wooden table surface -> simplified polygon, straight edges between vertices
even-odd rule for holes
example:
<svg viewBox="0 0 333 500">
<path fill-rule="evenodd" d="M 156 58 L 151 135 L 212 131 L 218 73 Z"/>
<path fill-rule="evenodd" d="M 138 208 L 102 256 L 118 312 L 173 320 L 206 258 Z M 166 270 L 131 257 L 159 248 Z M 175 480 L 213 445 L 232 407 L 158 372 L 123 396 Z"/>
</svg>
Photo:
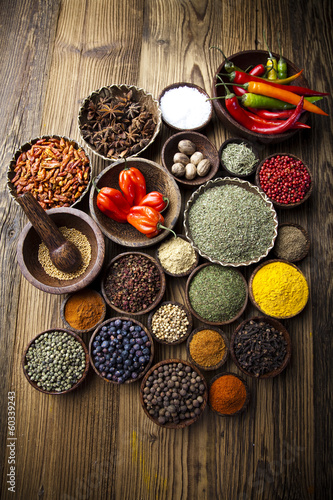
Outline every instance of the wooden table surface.
<svg viewBox="0 0 333 500">
<path fill-rule="evenodd" d="M 45 329 L 64 326 L 59 312 L 63 296 L 50 295 L 35 288 L 22 277 L 16 259 L 16 247 L 19 235 L 27 220 L 6 189 L 6 169 L 16 149 L 32 137 L 53 133 L 80 140 L 76 119 L 81 101 L 93 90 L 112 83 L 135 84 L 157 96 L 166 85 L 181 81 L 193 82 L 205 88 L 211 95 L 211 82 L 221 61 L 220 52 L 208 48 L 217 44 L 228 55 L 247 49 L 265 49 L 262 33 L 265 28 L 270 47 L 278 53 L 277 36 L 280 31 L 284 56 L 303 68 L 311 88 L 332 91 L 332 3 L 327 0 L 236 1 L 198 0 L 18 0 L 10 2 L 1 0 L 1 105 L 0 109 L 1 129 L 1 336 L 1 499 L 81 499 L 165 499 L 176 500 L 321 499 L 332 498 L 332 331 L 331 324 L 332 298 L 332 115 L 331 96 L 320 104 L 330 117 L 310 115 L 311 131 L 303 131 L 281 145 L 259 146 L 261 158 L 278 151 L 296 154 L 309 164 L 315 178 L 312 197 L 301 208 L 277 212 L 279 221 L 300 223 L 308 230 L 311 240 L 310 255 L 298 265 L 308 280 L 311 291 L 310 302 L 299 316 L 284 322 L 291 336 L 293 347 L 291 363 L 281 375 L 272 380 L 247 379 L 252 395 L 247 413 L 235 418 L 219 418 L 207 408 L 197 423 L 183 430 L 167 430 L 154 425 L 144 414 L 139 401 L 139 383 L 117 388 L 105 383 L 91 371 L 82 387 L 66 396 L 58 397 L 47 396 L 33 389 L 23 375 L 21 364 L 23 350 L 31 338 Z M 14 457 L 8 445 L 7 400 L 14 392 L 16 405 Z M 204 132 L 217 147 L 231 135 L 215 117 Z M 168 278 L 165 299 L 184 302 L 185 279 Z M 172 357 L 186 358 L 185 345 L 156 347 L 155 362 Z M 162 145 L 172 132 L 163 125 L 161 133 L 143 157 L 159 162 Z M 107 240 L 105 263 L 125 249 Z M 93 172 L 97 174 L 109 164 L 92 154 Z M 15 493 L 9 491 L 10 458 L 15 466 Z M 257 310 L 249 304 L 239 321 L 255 314 Z M 230 358 L 224 368 L 239 373 Z M 229 338 L 237 323 L 223 327 Z M 182 191 L 183 206 L 191 191 Z M 178 232 L 182 232 L 182 216 L 177 225 Z M 247 279 L 252 268 L 242 269 Z M 87 211 L 86 199 L 80 208 Z M 147 325 L 147 316 L 140 318 Z"/>
</svg>

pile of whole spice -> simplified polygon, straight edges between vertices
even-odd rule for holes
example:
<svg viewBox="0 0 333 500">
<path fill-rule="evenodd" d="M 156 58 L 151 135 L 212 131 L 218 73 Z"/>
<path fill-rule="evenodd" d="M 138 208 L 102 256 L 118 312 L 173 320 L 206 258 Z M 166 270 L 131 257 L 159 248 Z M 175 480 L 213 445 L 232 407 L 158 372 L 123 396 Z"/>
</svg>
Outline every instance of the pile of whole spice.
<svg viewBox="0 0 333 500">
<path fill-rule="evenodd" d="M 150 360 L 151 352 L 151 343 L 147 334 L 140 325 L 133 321 L 118 318 L 106 325 L 102 326 L 93 339 L 91 355 L 93 364 L 103 378 L 120 384 L 130 379 L 135 380 L 146 367 Z"/>
<path fill-rule="evenodd" d="M 104 287 L 105 293 L 112 305 L 128 313 L 136 313 L 139 311 L 143 311 L 149 307 L 156 299 L 161 289 L 161 278 L 159 270 L 153 261 L 149 258 L 140 254 L 128 254 L 116 260 L 109 269 L 105 280 Z"/>
<path fill-rule="evenodd" d="M 246 402 L 247 396 L 247 391 L 244 383 L 238 376 L 231 374 L 226 374 L 215 379 L 210 387 L 209 394 L 209 399 L 210 407 L 217 412 L 226 415 L 232 415 L 242 410 Z"/>
<path fill-rule="evenodd" d="M 224 358 L 226 351 L 226 345 L 221 335 L 217 331 L 209 329 L 205 329 L 194 334 L 189 344 L 189 353 L 195 363 L 205 368 L 209 368 L 217 365 Z"/>
<path fill-rule="evenodd" d="M 158 258 L 165 271 L 177 275 L 186 273 L 193 267 L 196 262 L 196 253 L 190 243 L 182 238 L 178 237 L 173 237 L 162 243 L 158 249 Z"/>
<path fill-rule="evenodd" d="M 209 173 L 211 166 L 210 161 L 204 157 L 203 153 L 197 149 L 196 145 L 190 140 L 183 139 L 178 144 L 178 152 L 173 155 L 173 164 L 171 168 L 171 173 L 177 177 L 184 177 L 188 180 L 192 180 L 197 176 L 204 177 Z"/>
<path fill-rule="evenodd" d="M 163 340 L 169 342 L 174 342 L 180 340 L 187 332 L 190 323 L 189 322 L 188 317 L 181 305 L 169 303 L 160 306 L 154 313 L 151 320 L 151 331 L 157 339 Z"/>
<path fill-rule="evenodd" d="M 248 175 L 252 173 L 258 161 L 258 160 L 252 150 L 246 144 L 242 143 L 241 144 L 231 142 L 222 150 L 221 160 L 227 170 L 237 175 Z"/>
<path fill-rule="evenodd" d="M 61 331 L 50 331 L 41 335 L 32 343 L 27 351 L 25 358 L 25 364 L 24 368 L 30 380 L 36 383 L 38 387 L 46 391 L 53 392 L 60 392 L 68 390 L 82 378 L 86 365 L 85 351 L 79 341 L 69 334 Z"/>
<path fill-rule="evenodd" d="M 177 128 L 186 130 L 201 127 L 209 118 L 212 107 L 211 103 L 207 100 L 207 96 L 195 88 L 184 85 L 167 90 L 160 99 L 160 103 L 163 119 L 172 126 Z"/>
<path fill-rule="evenodd" d="M 285 359 L 287 352 L 287 343 L 283 334 L 267 322 L 254 320 L 250 320 L 243 325 L 235 335 L 233 346 L 233 350 L 236 358 L 240 366 L 247 372 L 257 377 L 279 369 L 282 365 Z"/>
<path fill-rule="evenodd" d="M 73 328 L 77 330 L 87 330 L 93 328 L 101 319 L 105 311 L 105 304 L 99 293 L 94 290 L 88 289 L 83 289 L 71 295 L 67 300 L 64 309 L 64 317 L 67 323 Z"/>
<path fill-rule="evenodd" d="M 236 317 L 244 305 L 247 297 L 247 289 L 244 280 L 240 274 L 236 269 L 224 267 L 219 265 L 212 264 L 201 268 L 193 277 L 190 282 L 188 292 L 189 301 L 192 308 L 204 321 L 217 322 L 226 322 L 231 320 Z"/>
<path fill-rule="evenodd" d="M 156 368 L 148 378 L 143 389 L 143 402 L 149 414 L 152 418 L 157 419 L 161 425 L 171 423 L 177 424 L 184 420 L 196 418 L 201 414 L 205 401 L 204 397 L 206 388 L 202 376 L 188 365 L 180 362 L 166 363 Z"/>
<path fill-rule="evenodd" d="M 274 247 L 274 254 L 280 259 L 284 259 L 291 262 L 297 261 L 304 257 L 308 250 L 309 245 L 308 240 L 306 236 L 302 230 L 298 227 L 294 225 L 284 225 L 279 227 L 277 236 Z"/>
</svg>

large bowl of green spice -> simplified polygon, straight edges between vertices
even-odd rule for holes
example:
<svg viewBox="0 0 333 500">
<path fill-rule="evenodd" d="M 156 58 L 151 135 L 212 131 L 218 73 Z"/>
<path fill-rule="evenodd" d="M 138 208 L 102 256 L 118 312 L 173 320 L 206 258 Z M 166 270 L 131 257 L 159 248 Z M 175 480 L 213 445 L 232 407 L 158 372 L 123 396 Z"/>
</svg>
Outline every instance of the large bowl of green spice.
<svg viewBox="0 0 333 500">
<path fill-rule="evenodd" d="M 256 263 L 263 259 L 273 247 L 277 234 L 278 222 L 276 212 L 272 203 L 266 195 L 254 185 L 242 179 L 226 177 L 211 180 L 197 189 L 188 200 L 184 214 L 184 222 L 185 234 L 195 250 L 203 257 L 212 262 L 220 265 L 233 267 L 246 266 Z"/>
</svg>

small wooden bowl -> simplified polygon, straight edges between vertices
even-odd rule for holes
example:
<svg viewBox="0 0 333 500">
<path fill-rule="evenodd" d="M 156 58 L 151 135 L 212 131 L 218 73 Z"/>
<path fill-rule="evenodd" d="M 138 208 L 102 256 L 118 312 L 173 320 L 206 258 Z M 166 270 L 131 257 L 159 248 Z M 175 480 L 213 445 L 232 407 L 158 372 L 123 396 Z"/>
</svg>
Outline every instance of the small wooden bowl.
<svg viewBox="0 0 333 500">
<path fill-rule="evenodd" d="M 250 277 L 249 284 L 249 296 L 252 303 L 257 309 L 266 316 L 272 317 L 278 320 L 281 319 L 288 319 L 300 314 L 305 307 L 307 303 L 305 303 L 303 307 L 297 313 L 286 316 L 274 316 L 270 315 L 259 306 L 254 297 L 252 285 L 253 285 L 253 280 L 256 274 L 260 269 L 269 264 L 277 262 L 281 262 L 294 268 L 301 274 L 307 283 L 307 281 L 304 275 L 300 269 L 295 265 L 285 260 L 279 259 L 268 260 L 255 268 Z"/>
<path fill-rule="evenodd" d="M 61 312 L 61 317 L 66 326 L 66 328 L 71 330 L 78 334 L 88 333 L 93 331 L 94 330 L 104 321 L 106 313 L 106 306 L 104 298 L 97 291 L 90 289 L 90 293 L 94 294 L 100 298 L 103 302 L 103 311 L 100 318 L 98 322 L 90 328 L 86 329 L 77 329 L 70 324 L 66 319 L 65 312 L 68 301 L 74 294 L 69 294 L 63 301 L 61 305 L 60 314 Z"/>
<path fill-rule="evenodd" d="M 201 94 L 208 100 L 209 96 L 205 90 L 199 86 L 195 84 L 184 82 L 180 82 L 178 83 L 174 83 L 164 88 L 161 93 L 159 97 L 159 104 L 162 109 L 161 103 L 162 99 L 167 92 L 174 89 L 179 88 L 183 88 L 183 87 L 197 90 Z M 213 107 L 212 102 L 208 101 L 210 105 L 210 112 L 208 118 L 204 120 L 198 125 L 196 127 L 192 127 L 186 128 L 188 130 L 200 130 L 208 125 L 213 115 Z M 165 116 L 162 111 L 162 120 L 169 128 L 180 131 L 185 129 L 181 128 L 180 128 L 166 120 Z"/>
<path fill-rule="evenodd" d="M 101 287 L 102 294 L 107 304 L 114 310 L 119 313 L 123 314 L 127 314 L 135 316 L 145 314 L 155 308 L 160 302 L 165 292 L 166 285 L 166 281 L 164 273 L 162 268 L 156 260 L 151 256 L 147 254 L 140 252 L 126 252 L 117 255 L 116 257 L 112 259 L 105 271 L 102 278 Z M 135 312 L 131 312 L 120 309 L 114 305 L 112 303 L 106 292 L 105 286 L 108 275 L 115 262 L 124 257 L 132 255 L 138 255 L 143 257 L 151 261 L 156 267 L 159 273 L 161 284 L 160 290 L 154 302 L 150 304 L 148 308 Z"/>
<path fill-rule="evenodd" d="M 70 228 L 75 228 L 87 237 L 91 246 L 91 259 L 87 269 L 84 273 L 76 278 L 68 280 L 61 280 L 49 276 L 44 270 L 38 260 L 38 249 L 41 241 L 37 233 L 30 222 L 25 226 L 18 239 L 17 252 L 17 258 L 19 266 L 24 277 L 35 287 L 45 292 L 53 294 L 62 294 L 75 292 L 89 285 L 97 276 L 102 268 L 105 252 L 105 244 L 103 236 L 97 225 L 88 215 L 81 211 L 73 208 L 57 208 L 46 211 L 58 228 L 64 226 Z"/>
<path fill-rule="evenodd" d="M 257 149 L 253 143 L 245 139 L 239 138 L 231 138 L 225 141 L 224 141 L 219 150 L 219 157 L 222 167 L 228 175 L 228 176 L 242 178 L 247 178 L 251 176 L 256 170 L 258 163 L 260 160 L 259 153 Z M 256 159 L 256 162 L 252 169 L 249 173 L 245 174 L 239 174 L 228 169 L 225 164 L 222 160 L 222 155 L 224 150 L 228 145 L 233 144 L 243 144 L 249 148 L 254 154 Z"/>
<path fill-rule="evenodd" d="M 190 362 L 202 370 L 209 371 L 217 370 L 223 366 L 226 361 L 228 357 L 229 349 L 229 342 L 226 336 L 223 331 L 216 327 L 211 327 L 207 328 L 205 327 L 195 328 L 190 335 L 187 340 L 186 347 L 188 355 Z M 217 364 L 210 366 L 204 366 L 199 364 L 195 361 L 191 355 L 190 350 L 190 345 L 192 340 L 195 335 L 202 331 L 207 329 L 212 330 L 218 333 L 222 338 L 225 345 L 225 352 L 221 360 Z"/>
<path fill-rule="evenodd" d="M 162 149 L 161 158 L 162 164 L 177 182 L 182 185 L 188 187 L 198 187 L 214 177 L 218 171 L 220 162 L 218 152 L 215 146 L 209 141 L 207 137 L 200 133 L 187 130 L 187 131 L 178 132 L 170 137 L 164 144 Z M 178 143 L 182 140 L 189 140 L 194 143 L 198 151 L 202 153 L 204 157 L 210 161 L 211 167 L 208 173 L 204 177 L 197 176 L 193 179 L 189 180 L 184 177 L 177 177 L 172 174 L 171 170 L 173 163 L 173 157 L 178 151 Z"/>
<path fill-rule="evenodd" d="M 135 167 L 144 175 L 146 182 L 147 193 L 151 191 L 158 191 L 169 198 L 169 206 L 163 213 L 164 221 L 163 225 L 171 229 L 173 229 L 179 217 L 181 208 L 181 194 L 178 186 L 171 174 L 158 164 L 152 161 L 141 158 L 129 158 L 126 163 L 130 167 Z M 108 217 L 99 210 L 97 206 L 97 190 L 93 187 L 90 192 L 89 203 L 90 212 L 92 217 L 96 222 L 106 237 L 120 245 L 128 247 L 142 248 L 152 246 L 166 238 L 171 233 L 166 230 L 161 231 L 155 238 L 149 238 L 140 232 L 130 224 L 117 222 Z M 107 167 L 96 177 L 95 182 L 98 188 L 107 187 L 111 187 L 119 190 L 119 185 L 118 181 L 120 172 L 125 168 L 125 161 L 120 160 Z"/>
<path fill-rule="evenodd" d="M 213 99 L 212 101 L 216 114 L 222 123 L 234 134 L 238 136 L 244 137 L 249 140 L 256 141 L 265 144 L 279 143 L 293 136 L 298 130 L 294 129 L 278 134 L 261 134 L 251 131 L 240 124 L 230 115 L 225 106 L 225 99 Z M 250 65 L 255 66 L 258 64 L 267 64 L 268 51 L 263 50 L 249 50 L 239 52 L 228 57 L 228 60 L 244 70 Z M 219 75 L 225 83 L 230 83 L 228 76 L 221 76 L 226 72 L 224 66 L 226 61 L 223 61 L 216 71 L 213 79 L 212 90 L 213 98 L 225 96 L 225 91 L 223 85 L 215 86 L 220 82 L 216 75 Z M 287 63 L 288 77 L 301 71 L 296 65 L 289 60 L 285 58 Z M 292 84 L 309 88 L 308 82 L 301 74 Z M 304 123 L 308 120 L 309 113 L 305 111 L 298 120 Z M 273 57 L 279 58 L 278 54 L 273 53 Z"/>
<path fill-rule="evenodd" d="M 230 372 L 224 372 L 215 376 L 211 381 L 209 388 L 209 393 L 213 383 L 218 379 L 226 375 L 231 375 L 237 378 L 243 382 L 245 386 L 246 392 L 246 398 L 244 403 L 241 409 L 236 412 L 231 414 L 227 414 L 221 413 L 214 409 L 211 404 L 209 398 L 208 399 L 208 403 L 211 410 L 218 415 L 224 417 L 232 417 L 237 416 L 243 413 L 247 407 L 250 399 L 250 393 L 249 388 L 245 380 L 240 376 L 234 373 Z"/>
<path fill-rule="evenodd" d="M 174 345 L 179 344 L 185 341 L 191 332 L 193 327 L 193 321 L 192 316 L 189 310 L 182 304 L 178 302 L 166 301 L 161 303 L 158 308 L 150 313 L 148 317 L 148 327 L 150 332 L 152 336 L 158 343 L 170 345 Z M 168 304 L 172 304 L 177 306 L 185 312 L 189 323 L 187 329 L 186 333 L 177 340 L 173 341 L 164 340 L 156 336 L 152 328 L 152 320 L 154 315 L 159 309 Z"/>
<path fill-rule="evenodd" d="M 278 235 L 279 237 L 279 232 L 281 228 L 289 226 L 294 227 L 300 230 L 303 234 L 307 242 L 304 251 L 295 259 L 286 259 L 276 254 L 276 245 L 278 238 L 278 236 L 275 242 L 275 246 L 274 246 L 272 251 L 276 258 L 282 258 L 283 260 L 287 260 L 290 262 L 296 262 L 300 261 L 306 257 L 309 251 L 310 247 L 310 240 L 308 232 L 302 226 L 295 223 L 283 223 L 278 225 Z"/>
<path fill-rule="evenodd" d="M 257 168 L 255 178 L 255 182 L 257 186 L 261 189 L 270 200 L 276 208 L 284 209 L 288 209 L 297 207 L 301 205 L 306 201 L 307 201 L 311 194 L 313 189 L 313 177 L 311 172 L 306 164 L 301 159 L 294 155 L 285 153 L 276 153 L 269 156 L 262 160 L 262 161 Z M 302 200 L 298 202 L 286 204 L 280 203 L 276 201 L 269 197 L 269 195 L 265 192 L 261 186 L 259 175 L 261 170 L 263 166 L 266 161 L 277 156 L 284 156 L 287 155 L 297 161 L 301 161 L 306 169 L 311 179 L 311 181 L 309 189 Z"/>
<path fill-rule="evenodd" d="M 195 253 L 196 259 L 194 264 L 185 272 L 177 274 L 173 273 L 172 273 L 165 268 L 162 264 L 159 258 L 159 249 L 158 247 L 155 253 L 155 257 L 158 262 L 161 266 L 164 272 L 168 275 L 174 277 L 184 277 L 189 275 L 197 266 L 199 262 L 199 256 L 197 252 L 195 250 Z M 179 238 L 181 238 L 191 244 L 187 238 L 183 235 L 179 234 L 175 235 Z M 171 237 L 170 235 L 170 239 L 174 238 L 173 234 Z"/>
<path fill-rule="evenodd" d="M 129 317 L 123 316 L 121 317 L 113 317 L 105 321 L 98 326 L 95 330 L 90 339 L 89 346 L 89 350 L 90 362 L 93 369 L 98 376 L 104 381 L 112 384 L 117 385 L 129 384 L 135 382 L 143 377 L 147 372 L 151 366 L 153 361 L 154 353 L 154 343 L 151 335 L 149 331 L 143 324 L 136 320 Z M 150 359 L 145 367 L 143 371 L 138 374 L 137 378 L 133 379 L 127 379 L 122 383 L 107 379 L 106 377 L 103 377 L 96 367 L 93 360 L 93 343 L 95 338 L 103 327 L 116 320 L 126 321 L 130 321 L 136 326 L 138 326 L 145 332 L 151 343 L 151 348 Z"/>
<path fill-rule="evenodd" d="M 140 389 L 140 401 L 143 409 L 147 416 L 157 425 L 164 428 L 177 429 L 184 428 L 191 425 L 197 421 L 202 414 L 207 404 L 208 396 L 208 388 L 207 383 L 205 379 L 197 367 L 186 361 L 179 359 L 169 359 L 159 362 L 151 367 L 149 371 L 145 375 L 142 381 Z M 145 405 L 143 397 L 143 393 L 147 379 L 153 372 L 161 366 L 173 363 L 181 363 L 185 365 L 189 366 L 202 378 L 202 382 L 205 386 L 205 391 L 203 395 L 203 402 L 201 405 L 201 413 L 193 418 L 183 420 L 177 424 L 172 422 L 164 424 L 159 423 L 158 420 L 151 416 L 148 411 Z"/>
<path fill-rule="evenodd" d="M 22 360 L 22 365 L 24 374 L 30 384 L 37 390 L 45 394 L 52 395 L 61 395 L 66 394 L 74 390 L 82 383 L 86 376 L 88 372 L 89 368 L 89 355 L 88 350 L 84 342 L 77 334 L 72 331 L 66 329 L 60 328 L 53 328 L 42 332 L 33 338 L 29 343 L 25 349 L 24 354 Z M 54 391 L 48 391 L 43 389 L 37 385 L 37 383 L 31 380 L 25 368 L 26 362 L 26 355 L 31 345 L 42 335 L 54 331 L 60 332 L 64 332 L 73 337 L 81 345 L 84 350 L 85 354 L 85 368 L 81 378 L 68 390 L 58 392 Z"/>
<path fill-rule="evenodd" d="M 244 312 L 247 305 L 248 299 L 248 288 L 247 283 L 243 275 L 237 268 L 233 270 L 238 273 L 241 277 L 245 285 L 246 296 L 244 303 L 242 307 L 236 315 L 232 318 L 228 320 L 224 321 L 209 321 L 198 314 L 193 308 L 190 301 L 189 296 L 189 290 L 191 282 L 195 275 L 204 268 L 208 266 L 217 265 L 212 263 L 204 263 L 199 266 L 192 272 L 188 278 L 186 283 L 185 294 L 186 304 L 188 308 L 194 317 L 206 324 L 214 326 L 229 324 L 237 320 Z"/>
<path fill-rule="evenodd" d="M 237 367 L 245 374 L 253 378 L 257 378 L 261 379 L 272 378 L 278 375 L 285 369 L 288 364 L 290 360 L 291 354 L 291 340 L 288 332 L 284 326 L 278 321 L 274 319 L 269 317 L 264 317 L 257 316 L 244 320 L 236 329 L 233 333 L 231 338 L 230 345 L 230 353 L 233 360 Z M 286 355 L 284 360 L 280 367 L 272 371 L 258 376 L 246 370 L 239 362 L 237 358 L 234 350 L 234 346 L 235 338 L 240 329 L 251 320 L 258 322 L 263 322 L 267 323 L 272 326 L 283 334 L 284 338 L 287 343 L 286 351 Z"/>
</svg>

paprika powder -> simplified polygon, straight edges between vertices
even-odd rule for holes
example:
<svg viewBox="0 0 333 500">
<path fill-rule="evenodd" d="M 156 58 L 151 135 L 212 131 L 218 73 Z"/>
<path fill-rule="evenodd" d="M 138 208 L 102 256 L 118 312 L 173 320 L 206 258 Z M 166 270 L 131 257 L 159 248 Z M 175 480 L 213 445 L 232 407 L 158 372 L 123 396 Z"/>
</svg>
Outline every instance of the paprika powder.
<svg viewBox="0 0 333 500">
<path fill-rule="evenodd" d="M 233 415 L 243 409 L 247 399 L 247 389 L 242 379 L 235 375 L 227 372 L 226 374 L 222 375 L 215 379 L 211 385 L 209 392 L 209 402 L 212 409 L 217 412 L 224 415 Z"/>
<path fill-rule="evenodd" d="M 87 330 L 91 329 L 99 323 L 103 318 L 105 311 L 105 305 L 104 301 L 98 292 L 90 289 L 84 289 L 75 293 L 68 298 L 65 304 L 64 311 L 64 319 L 71 327 L 77 330 Z"/>
</svg>

